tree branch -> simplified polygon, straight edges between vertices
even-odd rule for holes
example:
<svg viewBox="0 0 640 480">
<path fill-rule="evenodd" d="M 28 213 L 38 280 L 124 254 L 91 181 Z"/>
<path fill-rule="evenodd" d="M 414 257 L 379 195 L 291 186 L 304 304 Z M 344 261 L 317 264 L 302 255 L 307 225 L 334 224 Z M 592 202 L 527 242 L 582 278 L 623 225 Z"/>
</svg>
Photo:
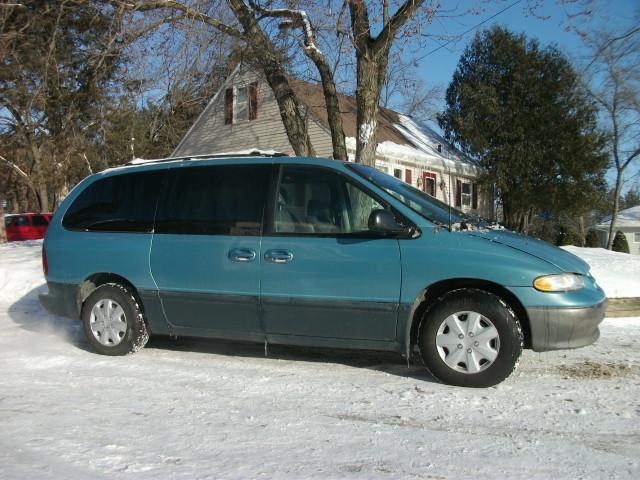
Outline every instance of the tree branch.
<svg viewBox="0 0 640 480">
<path fill-rule="evenodd" d="M 425 0 L 406 0 L 391 18 L 383 27 L 379 35 L 375 38 L 373 48 L 379 50 L 391 43 L 398 32 L 407 21 L 412 18 L 419 7 L 421 7 Z"/>
<path fill-rule="evenodd" d="M 179 11 L 185 14 L 186 17 L 195 19 L 213 27 L 221 32 L 236 38 L 244 38 L 244 35 L 238 30 L 225 24 L 214 18 L 206 14 L 184 4 L 173 0 L 155 0 L 136 2 L 129 2 L 117 0 L 108 0 L 115 5 L 121 6 L 129 10 L 144 12 L 161 9 L 170 9 Z"/>
</svg>

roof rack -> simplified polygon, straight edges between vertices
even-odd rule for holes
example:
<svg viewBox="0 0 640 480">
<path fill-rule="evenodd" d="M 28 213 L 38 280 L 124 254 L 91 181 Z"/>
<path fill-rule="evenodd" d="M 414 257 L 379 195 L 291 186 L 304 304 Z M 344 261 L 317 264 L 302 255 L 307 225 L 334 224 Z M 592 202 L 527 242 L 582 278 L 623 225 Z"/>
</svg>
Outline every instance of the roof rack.
<svg viewBox="0 0 640 480">
<path fill-rule="evenodd" d="M 158 159 L 142 159 L 136 158 L 124 164 L 133 166 L 159 163 L 173 161 L 179 161 L 203 159 L 228 158 L 263 157 L 278 157 L 289 156 L 283 152 L 279 152 L 272 150 L 266 151 L 254 149 L 250 151 L 230 152 L 210 154 L 206 154 L 164 158 Z"/>
</svg>

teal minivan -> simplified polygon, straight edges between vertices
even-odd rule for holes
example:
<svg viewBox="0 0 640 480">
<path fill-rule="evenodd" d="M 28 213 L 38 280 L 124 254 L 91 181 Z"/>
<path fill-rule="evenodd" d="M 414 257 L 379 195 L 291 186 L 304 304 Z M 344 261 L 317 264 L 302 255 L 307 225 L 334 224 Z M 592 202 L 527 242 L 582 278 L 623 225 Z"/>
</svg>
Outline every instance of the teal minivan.
<svg viewBox="0 0 640 480">
<path fill-rule="evenodd" d="M 475 221 L 407 184 L 367 166 L 325 159 L 246 155 L 220 158 L 215 156 L 166 159 L 109 169 L 86 178 L 71 192 L 54 215 L 43 246 L 43 264 L 49 292 L 40 296 L 41 303 L 52 313 L 81 319 L 89 344 L 100 354 L 123 355 L 142 349 L 150 335 L 193 336 L 295 345 L 395 351 L 409 359 L 417 346 L 428 372 L 445 383 L 480 388 L 500 383 L 515 369 L 523 348 L 542 351 L 580 347 L 596 342 L 607 301 L 582 259 L 549 244 Z"/>
</svg>

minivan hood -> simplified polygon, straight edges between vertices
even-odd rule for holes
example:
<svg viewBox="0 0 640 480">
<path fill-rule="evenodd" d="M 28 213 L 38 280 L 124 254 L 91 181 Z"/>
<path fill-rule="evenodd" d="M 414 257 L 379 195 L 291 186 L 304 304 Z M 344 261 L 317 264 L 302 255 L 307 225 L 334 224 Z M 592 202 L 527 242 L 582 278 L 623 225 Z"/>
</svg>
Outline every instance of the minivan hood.
<svg viewBox="0 0 640 480">
<path fill-rule="evenodd" d="M 519 234 L 506 230 L 473 230 L 461 232 L 471 236 L 481 238 L 493 242 L 505 245 L 543 260 L 555 266 L 565 272 L 571 272 L 586 275 L 589 271 L 589 265 L 578 257 L 562 249 L 540 240 L 524 235 Z"/>
</svg>

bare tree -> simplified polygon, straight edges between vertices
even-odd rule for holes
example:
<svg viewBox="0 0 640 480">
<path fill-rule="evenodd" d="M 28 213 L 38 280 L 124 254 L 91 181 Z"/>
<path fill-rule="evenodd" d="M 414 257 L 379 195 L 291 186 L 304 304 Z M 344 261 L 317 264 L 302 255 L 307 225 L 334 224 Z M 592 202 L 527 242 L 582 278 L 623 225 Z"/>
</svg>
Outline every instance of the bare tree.
<svg viewBox="0 0 640 480">
<path fill-rule="evenodd" d="M 607 248 L 612 249 L 615 234 L 616 222 L 620 206 L 620 197 L 624 182 L 624 175 L 629 166 L 640 157 L 640 29 L 632 28 L 626 32 L 615 34 L 608 32 L 602 32 L 592 42 L 592 57 L 587 69 L 589 81 L 588 90 L 600 109 L 602 122 L 609 135 L 609 148 L 611 159 L 611 166 L 615 173 L 615 184 Z"/>
<path fill-rule="evenodd" d="M 248 1 L 256 11 L 266 17 L 280 18 L 287 19 L 279 25 L 281 30 L 298 29 L 303 32 L 303 41 L 300 46 L 305 55 L 311 60 L 316 67 L 321 79 L 328 118 L 328 122 L 332 139 L 333 159 L 346 160 L 348 159 L 337 88 L 334 78 L 334 71 L 327 57 L 319 47 L 314 28 L 306 11 L 297 9 L 265 9 L 252 0 Z"/>
<path fill-rule="evenodd" d="M 215 2 L 209 2 L 208 9 L 188 5 L 187 3 L 170 0 L 157 0 L 133 2 L 122 2 L 118 0 L 110 1 L 123 8 L 140 12 L 163 11 L 173 11 L 181 14 L 177 20 L 185 19 L 202 22 L 221 32 L 246 43 L 250 50 L 252 59 L 260 65 L 267 81 L 273 91 L 279 107 L 279 111 L 289 140 L 296 154 L 303 156 L 314 156 L 315 152 L 307 131 L 306 120 L 300 104 L 291 87 L 284 66 L 284 57 L 276 48 L 266 32 L 260 26 L 256 12 L 253 8 L 242 0 L 227 0 L 227 4 L 233 13 L 240 27 L 233 26 L 208 13 L 209 9 L 218 12 L 222 6 Z"/>
<path fill-rule="evenodd" d="M 404 113 L 423 123 L 431 121 L 436 121 L 440 108 L 440 103 L 444 97 L 444 89 L 442 85 L 436 85 L 429 88 L 422 79 L 418 79 L 413 82 L 411 89 L 404 92 L 404 100 L 401 106 Z"/>
<path fill-rule="evenodd" d="M 356 74 L 357 129 L 356 144 L 356 161 L 364 164 L 375 165 L 375 157 L 377 145 L 377 120 L 381 91 L 385 81 L 391 47 L 404 26 L 416 13 L 419 8 L 424 4 L 426 0 L 408 0 L 402 3 L 394 14 L 390 14 L 388 0 L 383 0 L 383 13 L 382 28 L 377 35 L 373 35 L 368 6 L 364 0 L 348 0 L 353 40 L 356 52 L 357 69 Z M 438 3 L 434 2 L 431 13 L 437 9 Z"/>
</svg>

